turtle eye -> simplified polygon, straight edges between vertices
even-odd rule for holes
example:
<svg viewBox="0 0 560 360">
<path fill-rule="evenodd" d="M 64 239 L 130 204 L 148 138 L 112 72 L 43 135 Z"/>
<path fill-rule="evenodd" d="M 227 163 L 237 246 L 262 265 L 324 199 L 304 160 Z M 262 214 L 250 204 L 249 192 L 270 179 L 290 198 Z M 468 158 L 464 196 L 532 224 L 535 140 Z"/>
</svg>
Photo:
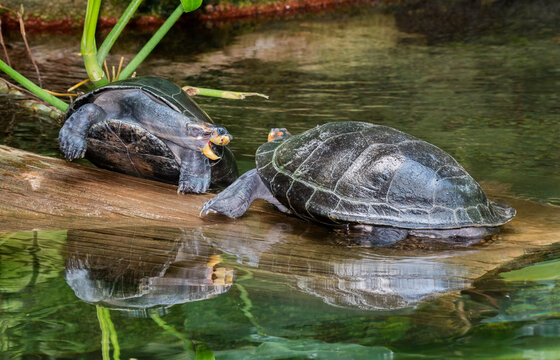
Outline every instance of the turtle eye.
<svg viewBox="0 0 560 360">
<path fill-rule="evenodd" d="M 193 137 L 198 138 L 209 137 L 212 133 L 212 131 L 211 131 L 205 127 L 204 127 L 197 125 L 189 124 L 191 125 L 187 125 L 187 135 Z"/>
</svg>

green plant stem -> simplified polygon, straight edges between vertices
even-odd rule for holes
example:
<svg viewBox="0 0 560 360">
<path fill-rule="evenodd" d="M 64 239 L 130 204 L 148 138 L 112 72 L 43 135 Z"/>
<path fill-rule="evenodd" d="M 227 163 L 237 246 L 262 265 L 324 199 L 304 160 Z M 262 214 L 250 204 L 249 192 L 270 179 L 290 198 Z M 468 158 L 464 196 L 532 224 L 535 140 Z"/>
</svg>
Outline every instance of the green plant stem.
<svg viewBox="0 0 560 360">
<path fill-rule="evenodd" d="M 52 95 L 48 93 L 25 77 L 9 66 L 0 59 L 0 70 L 3 71 L 28 90 L 35 95 L 53 106 L 63 112 L 65 112 L 68 106 L 68 104 Z"/>
<path fill-rule="evenodd" d="M 97 305 L 96 304 L 97 315 L 102 335 L 101 339 L 102 349 L 102 360 L 110 360 L 110 347 L 109 343 L 110 335 L 108 326 L 105 321 L 103 308 Z"/>
<path fill-rule="evenodd" d="M 89 77 L 95 87 L 106 85 L 108 80 L 100 65 L 97 62 L 97 50 L 95 38 L 95 34 L 101 2 L 101 0 L 88 0 L 86 14 L 85 18 L 83 35 L 81 41 L 81 52 L 86 70 Z"/>
<path fill-rule="evenodd" d="M 117 333 L 111 318 L 110 314 L 109 309 L 96 305 L 98 319 L 102 333 L 102 347 L 103 359 L 109 359 L 109 338 L 113 347 L 113 360 L 120 360 L 120 347 L 118 341 Z"/>
<path fill-rule="evenodd" d="M 246 269 L 246 274 L 238 279 L 235 285 L 240 293 L 240 298 L 244 306 L 240 309 L 247 318 L 255 327 L 260 335 L 265 334 L 264 330 L 256 320 L 250 310 L 252 309 L 253 305 L 251 299 L 250 301 L 249 293 L 245 287 L 241 283 L 245 281 L 253 278 L 253 273 Z"/>
<path fill-rule="evenodd" d="M 151 319 L 159 326 L 171 335 L 184 342 L 186 348 L 190 353 L 194 354 L 194 343 L 183 334 L 178 331 L 172 326 L 168 325 L 155 311 L 151 311 L 150 314 Z"/>
<path fill-rule="evenodd" d="M 101 67 L 112 47 L 136 11 L 143 0 L 133 0 L 125 10 L 115 25 L 105 39 L 99 48 L 96 56 L 97 60 L 97 64 Z"/>
<path fill-rule="evenodd" d="M 183 5 L 179 5 L 145 45 L 131 61 L 121 72 L 119 76 L 119 80 L 128 78 L 151 52 L 171 28 L 180 17 L 184 11 Z"/>
<path fill-rule="evenodd" d="M 205 88 L 189 86 L 184 86 L 182 89 L 188 94 L 192 96 L 196 95 L 229 99 L 242 100 L 249 96 L 257 96 L 262 97 L 268 99 L 269 97 L 264 94 L 253 92 L 241 92 L 221 90 Z"/>
</svg>

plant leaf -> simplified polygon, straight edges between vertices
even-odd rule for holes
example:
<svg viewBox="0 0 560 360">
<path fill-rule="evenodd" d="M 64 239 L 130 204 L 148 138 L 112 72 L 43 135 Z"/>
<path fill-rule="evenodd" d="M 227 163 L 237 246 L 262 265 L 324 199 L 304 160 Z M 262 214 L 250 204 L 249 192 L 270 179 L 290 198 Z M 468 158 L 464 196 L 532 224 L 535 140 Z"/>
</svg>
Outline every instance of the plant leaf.
<svg viewBox="0 0 560 360">
<path fill-rule="evenodd" d="M 202 2 L 202 0 L 181 0 L 182 5 L 184 10 L 184 12 L 189 12 L 193 11 L 197 9 L 201 6 Z"/>
</svg>

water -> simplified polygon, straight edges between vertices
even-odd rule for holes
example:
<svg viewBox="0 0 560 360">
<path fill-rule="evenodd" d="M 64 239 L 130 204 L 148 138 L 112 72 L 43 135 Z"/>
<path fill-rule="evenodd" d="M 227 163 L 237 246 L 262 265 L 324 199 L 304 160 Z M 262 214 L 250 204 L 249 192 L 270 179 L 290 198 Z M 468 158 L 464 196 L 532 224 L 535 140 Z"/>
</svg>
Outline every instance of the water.
<svg viewBox="0 0 560 360">
<path fill-rule="evenodd" d="M 181 84 L 267 93 L 271 100 L 252 98 L 242 102 L 202 98 L 197 100 L 216 122 L 227 127 L 234 137 L 231 146 L 243 171 L 254 167 L 254 153 L 272 127 L 286 127 L 294 134 L 328 121 L 361 120 L 395 127 L 435 144 L 452 154 L 494 198 L 516 207 L 519 216 L 492 240 L 466 249 L 412 244 L 392 249 L 370 249 L 347 246 L 342 235 L 280 215 L 261 219 L 257 234 L 246 220 L 223 223 L 216 219 L 199 226 L 184 224 L 161 227 L 136 225 L 89 229 L 35 230 L 33 226 L 0 236 L 0 351 L 7 358 L 98 358 L 110 356 L 124 358 L 183 358 L 208 350 L 218 358 L 319 358 L 323 359 L 452 358 L 555 358 L 558 351 L 558 242 L 560 238 L 560 140 L 559 117 L 560 55 L 557 5 L 546 2 L 488 5 L 477 11 L 459 7 L 460 2 L 444 11 L 435 6 L 419 10 L 405 5 L 384 8 L 364 6 L 279 21 L 222 24 L 213 28 L 176 30 L 137 72 L 165 77 Z M 59 156 L 56 138 L 60 124 L 53 120 L 32 116 L 1 99 L 0 143 L 46 155 Z M 85 77 L 77 53 L 80 34 L 60 36 L 34 36 L 30 39 L 48 89 L 61 90 Z M 26 76 L 35 79 L 16 36 L 9 36 L 10 52 Z M 132 55 L 147 34 L 132 34 L 115 48 L 115 54 Z M 117 55 L 108 64 L 118 64 Z"/>
</svg>

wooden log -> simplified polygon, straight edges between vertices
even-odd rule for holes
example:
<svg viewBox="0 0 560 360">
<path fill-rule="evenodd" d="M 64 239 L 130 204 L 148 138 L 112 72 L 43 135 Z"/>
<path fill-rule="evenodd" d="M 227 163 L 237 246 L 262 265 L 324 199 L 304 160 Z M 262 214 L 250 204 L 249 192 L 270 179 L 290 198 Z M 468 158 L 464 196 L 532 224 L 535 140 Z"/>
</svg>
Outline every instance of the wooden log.
<svg viewBox="0 0 560 360">
<path fill-rule="evenodd" d="M 73 163 L 60 159 L 42 156 L 5 146 L 0 146 L 0 232 L 9 232 L 36 229 L 62 229 L 95 227 L 100 226 L 148 223 L 163 225 L 182 224 L 202 224 L 199 214 L 202 204 L 213 196 L 212 194 L 199 195 L 185 194 L 177 194 L 175 186 L 125 175 L 85 165 Z M 257 205 L 251 210 L 262 211 L 262 206 Z"/>
<path fill-rule="evenodd" d="M 560 240 L 560 208 L 518 199 L 507 195 L 503 187 L 483 183 L 490 197 L 515 207 L 518 211 L 516 218 L 502 228 L 502 232 L 489 241 L 465 248 L 426 248 L 413 243 L 400 247 L 371 249 L 339 244 L 344 234 L 282 214 L 263 202 L 257 202 L 241 219 L 233 220 L 217 215 L 199 218 L 201 205 L 213 195 L 178 195 L 174 186 L 128 176 L 58 159 L 45 157 L 0 145 L 0 233 L 39 229 L 77 229 L 68 232 L 66 240 L 78 257 L 82 253 L 105 258 L 107 267 L 129 257 L 133 264 L 138 256 L 146 259 L 168 253 L 170 243 L 189 241 L 193 245 L 183 247 L 183 252 L 208 246 L 208 254 L 223 253 L 235 256 L 239 265 L 264 276 L 277 276 L 301 291 L 320 297 L 326 302 L 342 306 L 368 308 L 408 306 L 432 294 L 455 293 L 486 273 L 534 249 L 540 249 Z M 25 241 L 26 233 L 17 233 L 10 238 Z M 176 259 L 189 257 L 183 254 Z M 212 262 L 211 258 L 201 261 Z"/>
</svg>

